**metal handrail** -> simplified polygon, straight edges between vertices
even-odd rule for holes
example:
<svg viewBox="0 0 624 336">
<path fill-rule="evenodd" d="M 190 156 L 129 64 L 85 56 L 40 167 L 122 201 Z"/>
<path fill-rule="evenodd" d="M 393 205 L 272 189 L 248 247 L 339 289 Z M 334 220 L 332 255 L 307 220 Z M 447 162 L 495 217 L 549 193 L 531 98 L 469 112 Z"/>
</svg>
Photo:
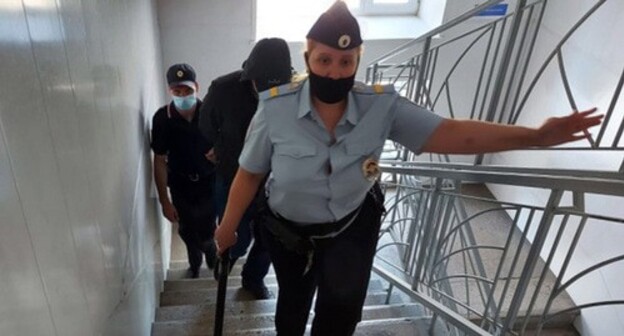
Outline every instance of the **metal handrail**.
<svg viewBox="0 0 624 336">
<path fill-rule="evenodd" d="M 567 266 L 575 251 L 581 236 L 588 230 L 589 222 L 602 222 L 606 225 L 624 225 L 624 218 L 591 213 L 586 209 L 584 200 L 588 195 L 624 198 L 624 178 L 616 173 L 600 171 L 590 172 L 581 177 L 581 171 L 569 170 L 554 171 L 509 167 L 494 172 L 494 167 L 476 167 L 467 165 L 422 163 L 389 161 L 381 164 L 383 173 L 395 175 L 396 181 L 385 183 L 385 190 L 392 190 L 392 197 L 385 206 L 388 210 L 380 235 L 392 235 L 394 243 L 382 243 L 378 250 L 396 247 L 403 264 L 394 264 L 386 258 L 379 257 L 373 271 L 391 284 L 390 289 L 399 289 L 426 307 L 435 320 L 459 334 L 472 335 L 522 335 L 531 328 L 539 334 L 554 319 L 562 314 L 609 304 L 622 304 L 623 300 L 618 298 L 578 303 L 578 308 L 553 309 L 553 304 L 571 284 L 582 284 L 588 274 L 624 260 L 623 254 L 589 266 L 584 269 L 571 271 Z M 538 188 L 550 194 L 542 206 L 515 203 L 463 195 L 458 189 L 462 184 L 475 182 L 506 186 Z M 502 241 L 490 242 L 470 238 L 472 226 L 480 224 L 481 218 L 497 212 L 510 216 L 511 227 Z M 554 285 L 544 288 L 544 282 L 550 271 L 555 254 L 564 255 L 563 265 L 558 268 Z M 471 199 L 491 205 L 487 209 L 468 215 L 463 208 L 463 201 Z M 482 253 L 498 254 L 500 260 L 495 270 L 486 271 L 481 264 Z M 471 291 L 466 297 L 478 295 L 481 303 L 465 301 L 458 286 Z M 449 264 L 458 258 L 464 260 L 463 271 L 457 273 L 457 266 L 447 270 Z M 574 236 L 571 242 L 563 244 L 563 230 L 569 230 Z M 564 205 L 563 196 L 567 191 L 572 193 L 572 205 Z M 540 261 L 543 254 L 548 256 L 544 262 Z M 458 279 L 465 281 L 464 285 L 458 285 Z M 402 276 L 396 276 L 396 271 L 402 272 Z"/>
<path fill-rule="evenodd" d="M 393 56 L 406 50 L 413 46 L 448 30 L 460 24 L 473 17 L 484 10 L 505 0 L 488 0 L 463 14 L 425 33 L 420 36 L 397 47 L 368 63 L 368 66 L 382 62 Z"/>
<path fill-rule="evenodd" d="M 571 175 L 565 175 L 566 170 L 551 171 L 543 169 L 535 170 L 527 168 L 505 167 L 484 169 L 477 166 L 437 163 L 439 164 L 422 164 L 414 162 L 408 163 L 388 163 L 383 161 L 380 165 L 382 171 L 391 174 L 397 174 L 430 177 L 481 183 L 504 183 L 508 185 L 557 189 L 579 192 L 585 192 L 624 197 L 624 178 L 620 174 L 597 171 L 569 171 Z"/>
</svg>

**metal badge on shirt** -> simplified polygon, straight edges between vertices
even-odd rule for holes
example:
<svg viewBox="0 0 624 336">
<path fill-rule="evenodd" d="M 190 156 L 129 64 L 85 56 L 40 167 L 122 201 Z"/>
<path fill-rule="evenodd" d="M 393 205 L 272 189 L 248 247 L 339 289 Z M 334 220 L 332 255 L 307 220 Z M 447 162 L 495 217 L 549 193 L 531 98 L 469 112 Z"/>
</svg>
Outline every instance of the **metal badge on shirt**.
<svg viewBox="0 0 624 336">
<path fill-rule="evenodd" d="M 363 162 L 362 169 L 363 174 L 365 178 L 369 181 L 373 181 L 378 178 L 381 174 L 381 171 L 379 167 L 378 161 L 373 158 L 368 158 Z"/>
</svg>

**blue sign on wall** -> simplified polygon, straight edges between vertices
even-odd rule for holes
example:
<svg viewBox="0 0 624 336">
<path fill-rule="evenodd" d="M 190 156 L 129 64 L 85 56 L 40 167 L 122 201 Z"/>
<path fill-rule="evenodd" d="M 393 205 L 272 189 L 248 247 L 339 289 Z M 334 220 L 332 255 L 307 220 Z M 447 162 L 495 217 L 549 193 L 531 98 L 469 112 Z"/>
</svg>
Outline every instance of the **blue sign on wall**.
<svg viewBox="0 0 624 336">
<path fill-rule="evenodd" d="M 480 12 L 477 16 L 502 16 L 506 15 L 508 7 L 508 4 L 498 4 L 490 7 Z"/>
</svg>

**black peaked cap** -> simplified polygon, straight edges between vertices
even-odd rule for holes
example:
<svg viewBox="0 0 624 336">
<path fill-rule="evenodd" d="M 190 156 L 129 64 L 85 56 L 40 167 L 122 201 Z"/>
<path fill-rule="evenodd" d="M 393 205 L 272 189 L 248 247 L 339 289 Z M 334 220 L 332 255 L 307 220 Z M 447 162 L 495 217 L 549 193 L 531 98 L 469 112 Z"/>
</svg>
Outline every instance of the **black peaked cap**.
<svg viewBox="0 0 624 336">
<path fill-rule="evenodd" d="M 346 4 L 342 1 L 336 1 L 328 10 L 319 17 L 308 33 L 306 37 L 340 50 L 345 50 L 355 48 L 361 45 L 362 41 L 358 22 L 348 9 Z"/>
<path fill-rule="evenodd" d="M 196 82 L 196 74 L 194 68 L 188 64 L 184 63 L 178 63 L 180 64 L 175 64 L 170 67 L 169 68 L 166 75 L 168 86 L 184 85 L 194 87 L 194 83 Z"/>
</svg>

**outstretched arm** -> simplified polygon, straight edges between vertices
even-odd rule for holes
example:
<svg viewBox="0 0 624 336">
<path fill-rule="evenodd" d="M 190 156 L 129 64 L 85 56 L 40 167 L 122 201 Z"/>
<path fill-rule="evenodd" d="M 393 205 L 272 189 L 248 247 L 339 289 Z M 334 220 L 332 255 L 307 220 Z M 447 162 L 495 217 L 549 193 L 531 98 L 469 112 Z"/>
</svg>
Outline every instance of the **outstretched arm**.
<svg viewBox="0 0 624 336">
<path fill-rule="evenodd" d="M 256 174 L 239 167 L 231 186 L 226 207 L 223 218 L 220 224 L 215 231 L 214 237 L 219 254 L 235 244 L 236 240 L 236 231 L 243 215 L 250 204 L 255 197 L 256 193 L 266 174 Z"/>
<path fill-rule="evenodd" d="M 588 129 L 601 123 L 603 115 L 594 115 L 596 108 L 581 112 L 576 112 L 564 117 L 553 117 L 546 120 L 543 125 L 538 128 L 532 128 L 468 120 L 445 119 L 432 134 L 423 147 L 423 152 L 428 152 L 448 154 L 475 154 L 533 147 L 544 147 L 553 146 L 589 137 Z"/>
</svg>

